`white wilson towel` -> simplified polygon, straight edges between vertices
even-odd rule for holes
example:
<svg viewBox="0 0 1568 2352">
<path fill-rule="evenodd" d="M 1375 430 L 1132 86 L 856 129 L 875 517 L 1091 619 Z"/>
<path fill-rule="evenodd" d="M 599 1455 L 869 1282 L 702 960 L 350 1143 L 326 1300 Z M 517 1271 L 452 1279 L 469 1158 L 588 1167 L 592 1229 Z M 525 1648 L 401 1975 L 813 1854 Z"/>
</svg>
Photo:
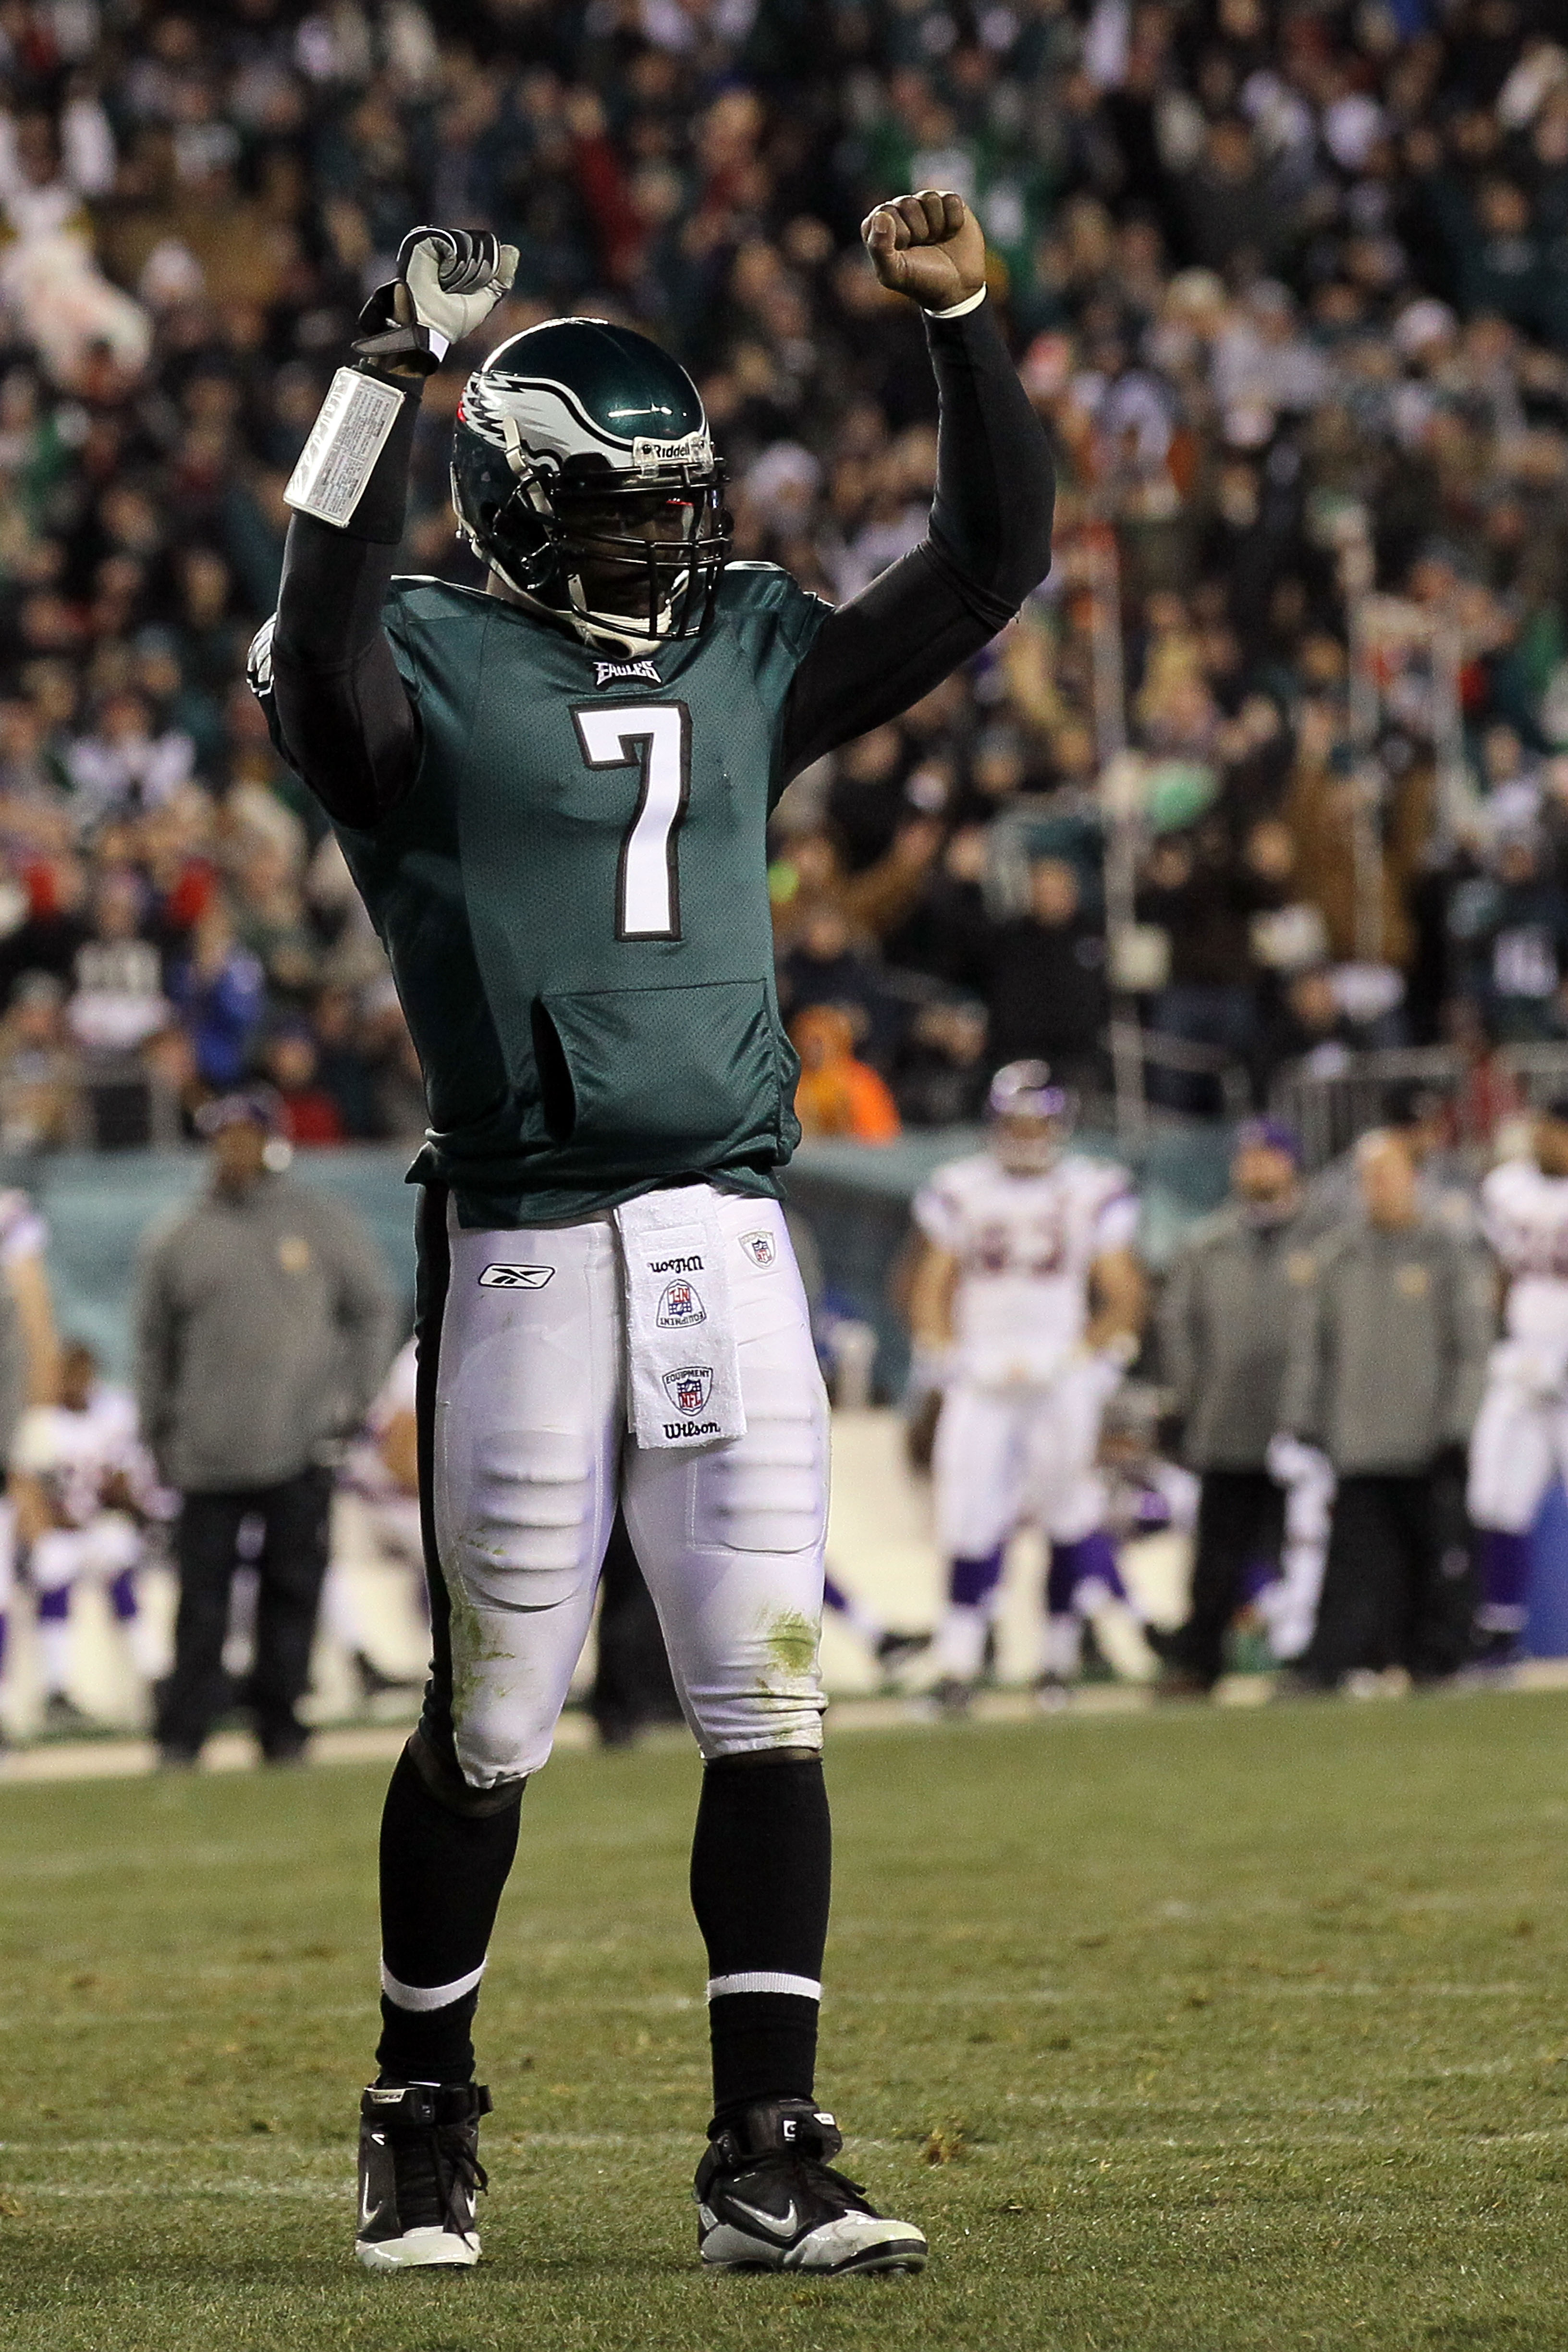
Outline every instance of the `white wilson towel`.
<svg viewBox="0 0 1568 2352">
<path fill-rule="evenodd" d="M 705 1185 L 656 1191 L 620 1206 L 613 1213 L 620 1239 L 626 1307 L 627 1423 L 640 1447 L 684 1447 L 745 1434 L 737 1349 L 716 1195 Z"/>
</svg>

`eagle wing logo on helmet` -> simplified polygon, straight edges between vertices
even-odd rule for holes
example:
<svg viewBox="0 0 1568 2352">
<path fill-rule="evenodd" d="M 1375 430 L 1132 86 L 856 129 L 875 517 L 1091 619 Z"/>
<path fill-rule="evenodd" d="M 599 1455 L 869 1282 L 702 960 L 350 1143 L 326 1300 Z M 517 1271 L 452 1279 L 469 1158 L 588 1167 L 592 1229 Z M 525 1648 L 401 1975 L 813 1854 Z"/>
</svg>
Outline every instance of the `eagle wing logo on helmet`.
<svg viewBox="0 0 1568 2352">
<path fill-rule="evenodd" d="M 711 437 L 705 423 L 679 438 L 617 435 L 595 422 L 567 383 L 544 378 L 508 377 L 504 383 L 488 382 L 481 371 L 467 385 L 458 409 L 461 419 L 508 452 L 517 471 L 524 461 L 564 475 L 574 458 L 603 459 L 618 470 L 627 466 L 639 476 L 658 476 L 671 467 L 710 471 L 715 463 Z"/>
<path fill-rule="evenodd" d="M 513 377 L 488 382 L 482 372 L 470 380 L 461 401 L 464 421 L 521 458 L 561 473 L 573 458 L 591 457 L 622 467 L 633 461 L 634 442 L 595 425 L 566 384 L 540 378 Z"/>
</svg>

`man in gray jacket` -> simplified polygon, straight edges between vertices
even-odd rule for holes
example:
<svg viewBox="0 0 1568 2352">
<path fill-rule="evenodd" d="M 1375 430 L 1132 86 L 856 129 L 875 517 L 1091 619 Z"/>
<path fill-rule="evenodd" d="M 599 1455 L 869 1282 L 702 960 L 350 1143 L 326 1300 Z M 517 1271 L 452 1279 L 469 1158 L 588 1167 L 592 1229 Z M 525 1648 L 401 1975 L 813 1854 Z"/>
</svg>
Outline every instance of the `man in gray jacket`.
<svg viewBox="0 0 1568 2352">
<path fill-rule="evenodd" d="M 1301 1202 L 1297 1138 L 1280 1120 L 1255 1119 L 1241 1129 L 1231 1169 L 1232 1201 L 1185 1242 L 1168 1275 L 1160 1312 L 1161 1363 L 1184 1425 L 1184 1459 L 1201 1479 L 1189 1613 L 1183 1626 L 1157 1640 L 1166 1668 L 1160 1688 L 1167 1695 L 1208 1692 L 1223 1673 L 1226 1632 L 1254 1588 L 1278 1569 L 1284 1536 L 1285 1495 L 1267 1466 L 1268 1446 L 1278 1432 L 1293 1296 L 1312 1271 L 1299 1229 Z"/>
<path fill-rule="evenodd" d="M 260 1528 L 255 1666 L 247 1693 L 264 1758 L 285 1762 L 300 1755 L 307 1737 L 298 1719 L 328 1553 L 332 1444 L 363 1421 L 385 1370 L 394 1339 L 393 1298 L 379 1253 L 355 1217 L 340 1202 L 270 1170 L 271 1103 L 259 1093 L 227 1097 L 209 1108 L 203 1122 L 213 1140 L 212 1181 L 205 1194 L 148 1236 L 139 1263 L 136 1384 L 142 1432 L 163 1477 L 183 1496 L 177 1538 L 180 1581 L 174 1671 L 160 1691 L 156 1738 L 166 1763 L 195 1762 L 224 1699 L 222 1655 L 242 1521 Z"/>
<path fill-rule="evenodd" d="M 1491 1304 L 1473 1251 L 1459 1234 L 1421 1213 L 1416 1169 L 1405 1139 L 1386 1129 L 1364 1136 L 1355 1153 L 1364 1211 L 1320 1244 L 1312 1283 L 1302 1287 L 1295 1317 L 1281 1412 L 1285 1429 L 1324 1448 L 1337 1472 L 1338 1486 L 1317 1627 L 1300 1666 L 1304 1680 L 1332 1688 L 1352 1671 L 1403 1666 L 1419 1680 L 1442 1676 L 1464 1662 L 1468 1633 L 1468 1549 L 1463 1507 L 1466 1444 L 1479 1402 L 1492 1328 Z"/>
</svg>

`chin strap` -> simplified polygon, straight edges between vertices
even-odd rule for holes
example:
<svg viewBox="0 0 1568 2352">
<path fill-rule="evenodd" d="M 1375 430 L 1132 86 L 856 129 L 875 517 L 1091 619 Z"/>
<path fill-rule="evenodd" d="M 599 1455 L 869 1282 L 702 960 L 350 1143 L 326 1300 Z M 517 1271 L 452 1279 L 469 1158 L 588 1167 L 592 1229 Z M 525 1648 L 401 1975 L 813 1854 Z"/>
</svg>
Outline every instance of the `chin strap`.
<svg viewBox="0 0 1568 2352">
<path fill-rule="evenodd" d="M 552 604 L 518 585 L 492 555 L 487 558 L 492 573 L 502 583 L 508 596 L 531 612 L 568 628 L 588 645 L 640 656 L 656 651 L 666 639 L 629 627 L 624 621 L 593 614 L 590 609 Z M 580 583 L 573 580 L 580 594 Z"/>
</svg>

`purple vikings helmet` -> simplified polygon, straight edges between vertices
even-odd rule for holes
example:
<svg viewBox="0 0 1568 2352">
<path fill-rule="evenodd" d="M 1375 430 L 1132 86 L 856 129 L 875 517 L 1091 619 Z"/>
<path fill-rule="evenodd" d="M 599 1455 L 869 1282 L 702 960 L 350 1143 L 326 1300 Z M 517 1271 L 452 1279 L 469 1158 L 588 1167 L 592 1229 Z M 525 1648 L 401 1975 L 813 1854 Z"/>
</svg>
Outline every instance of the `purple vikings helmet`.
<svg viewBox="0 0 1568 2352">
<path fill-rule="evenodd" d="M 1075 1118 L 1077 1105 L 1073 1092 L 1053 1083 L 1047 1063 L 1026 1058 L 1002 1066 L 992 1080 L 986 1108 L 993 1131 L 992 1150 L 998 1161 L 1010 1174 L 1041 1173 L 1053 1164 Z"/>
</svg>

